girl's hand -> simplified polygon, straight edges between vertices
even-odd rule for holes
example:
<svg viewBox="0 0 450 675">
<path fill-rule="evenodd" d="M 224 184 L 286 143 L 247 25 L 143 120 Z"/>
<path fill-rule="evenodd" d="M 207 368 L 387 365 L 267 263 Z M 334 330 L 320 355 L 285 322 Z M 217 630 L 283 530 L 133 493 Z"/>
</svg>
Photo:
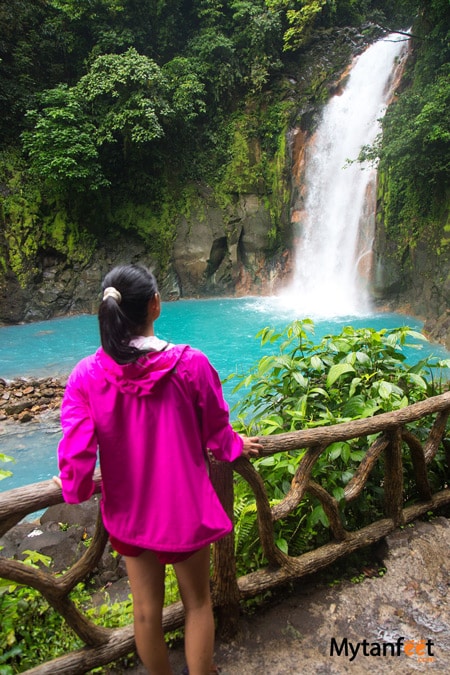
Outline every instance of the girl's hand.
<svg viewBox="0 0 450 675">
<path fill-rule="evenodd" d="M 263 447 L 259 441 L 259 437 L 249 437 L 241 435 L 244 443 L 242 453 L 243 456 L 247 458 L 253 457 L 257 457 L 260 451 Z"/>
<path fill-rule="evenodd" d="M 53 476 L 52 479 L 55 484 L 61 489 L 62 489 L 62 483 L 61 479 L 57 476 Z"/>
</svg>

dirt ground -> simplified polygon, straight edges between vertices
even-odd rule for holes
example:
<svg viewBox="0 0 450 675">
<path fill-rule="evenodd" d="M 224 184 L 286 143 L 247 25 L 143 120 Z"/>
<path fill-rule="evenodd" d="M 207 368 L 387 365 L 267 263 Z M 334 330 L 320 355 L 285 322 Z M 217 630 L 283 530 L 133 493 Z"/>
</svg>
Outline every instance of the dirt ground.
<svg viewBox="0 0 450 675">
<path fill-rule="evenodd" d="M 449 609 L 450 565 L 450 519 L 439 517 L 427 522 L 418 522 L 388 536 L 380 553 L 385 571 L 382 577 L 375 568 L 358 573 L 357 577 L 334 584 L 322 579 L 307 580 L 283 591 L 264 608 L 258 608 L 254 614 L 242 616 L 240 633 L 232 643 L 217 641 L 215 659 L 223 675 L 337 675 L 345 674 L 363 675 L 367 673 L 409 675 L 416 673 L 444 674 L 450 672 L 450 613 Z M 170 649 L 171 660 L 175 675 L 180 674 L 185 662 L 182 646 Z M 145 675 L 143 666 L 121 671 L 131 675 Z"/>
</svg>

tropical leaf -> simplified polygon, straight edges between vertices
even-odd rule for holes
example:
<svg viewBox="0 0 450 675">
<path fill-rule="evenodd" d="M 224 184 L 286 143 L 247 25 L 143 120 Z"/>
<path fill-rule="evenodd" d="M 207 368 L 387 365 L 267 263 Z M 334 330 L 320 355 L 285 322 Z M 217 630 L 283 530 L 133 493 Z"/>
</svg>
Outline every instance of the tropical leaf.
<svg viewBox="0 0 450 675">
<path fill-rule="evenodd" d="M 347 363 L 339 363 L 332 366 L 329 371 L 327 377 L 327 382 L 326 380 L 327 387 L 331 387 L 336 381 L 338 379 L 343 375 L 349 372 L 355 372 L 354 368 L 351 364 Z"/>
</svg>

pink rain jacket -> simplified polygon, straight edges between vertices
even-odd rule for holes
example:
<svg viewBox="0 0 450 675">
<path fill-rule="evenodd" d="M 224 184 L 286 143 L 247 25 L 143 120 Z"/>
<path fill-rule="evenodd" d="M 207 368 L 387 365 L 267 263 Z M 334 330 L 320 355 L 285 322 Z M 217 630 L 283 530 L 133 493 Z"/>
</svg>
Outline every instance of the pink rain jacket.
<svg viewBox="0 0 450 675">
<path fill-rule="evenodd" d="M 105 526 L 110 534 L 123 542 L 148 549 L 179 552 L 197 549 L 218 539 L 231 531 L 232 525 L 213 488 L 208 473 L 207 448 L 218 460 L 232 461 L 242 454 L 243 440 L 230 426 L 228 408 L 223 398 L 219 376 L 203 353 L 185 345 L 178 345 L 166 351 L 151 353 L 131 364 L 119 365 L 101 349 L 78 364 L 70 375 L 62 404 L 61 416 L 63 435 L 58 448 L 59 467 L 65 502 L 78 503 L 90 498 L 94 491 L 93 475 L 99 450 L 103 497 L 101 505 Z"/>
</svg>

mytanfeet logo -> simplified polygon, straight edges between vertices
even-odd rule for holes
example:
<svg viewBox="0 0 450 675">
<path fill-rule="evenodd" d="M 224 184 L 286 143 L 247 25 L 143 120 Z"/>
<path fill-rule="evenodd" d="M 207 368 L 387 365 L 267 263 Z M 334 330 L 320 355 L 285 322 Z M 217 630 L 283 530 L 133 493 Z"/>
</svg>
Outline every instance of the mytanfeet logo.
<svg viewBox="0 0 450 675">
<path fill-rule="evenodd" d="M 430 663 L 434 661 L 434 642 L 428 638 L 428 640 L 422 639 L 416 640 L 400 637 L 394 642 L 370 642 L 366 640 L 359 642 L 353 642 L 344 637 L 340 642 L 333 637 L 330 644 L 330 656 L 343 656 L 352 661 L 358 656 L 371 657 L 387 656 L 398 657 L 405 655 L 422 663 Z"/>
</svg>

